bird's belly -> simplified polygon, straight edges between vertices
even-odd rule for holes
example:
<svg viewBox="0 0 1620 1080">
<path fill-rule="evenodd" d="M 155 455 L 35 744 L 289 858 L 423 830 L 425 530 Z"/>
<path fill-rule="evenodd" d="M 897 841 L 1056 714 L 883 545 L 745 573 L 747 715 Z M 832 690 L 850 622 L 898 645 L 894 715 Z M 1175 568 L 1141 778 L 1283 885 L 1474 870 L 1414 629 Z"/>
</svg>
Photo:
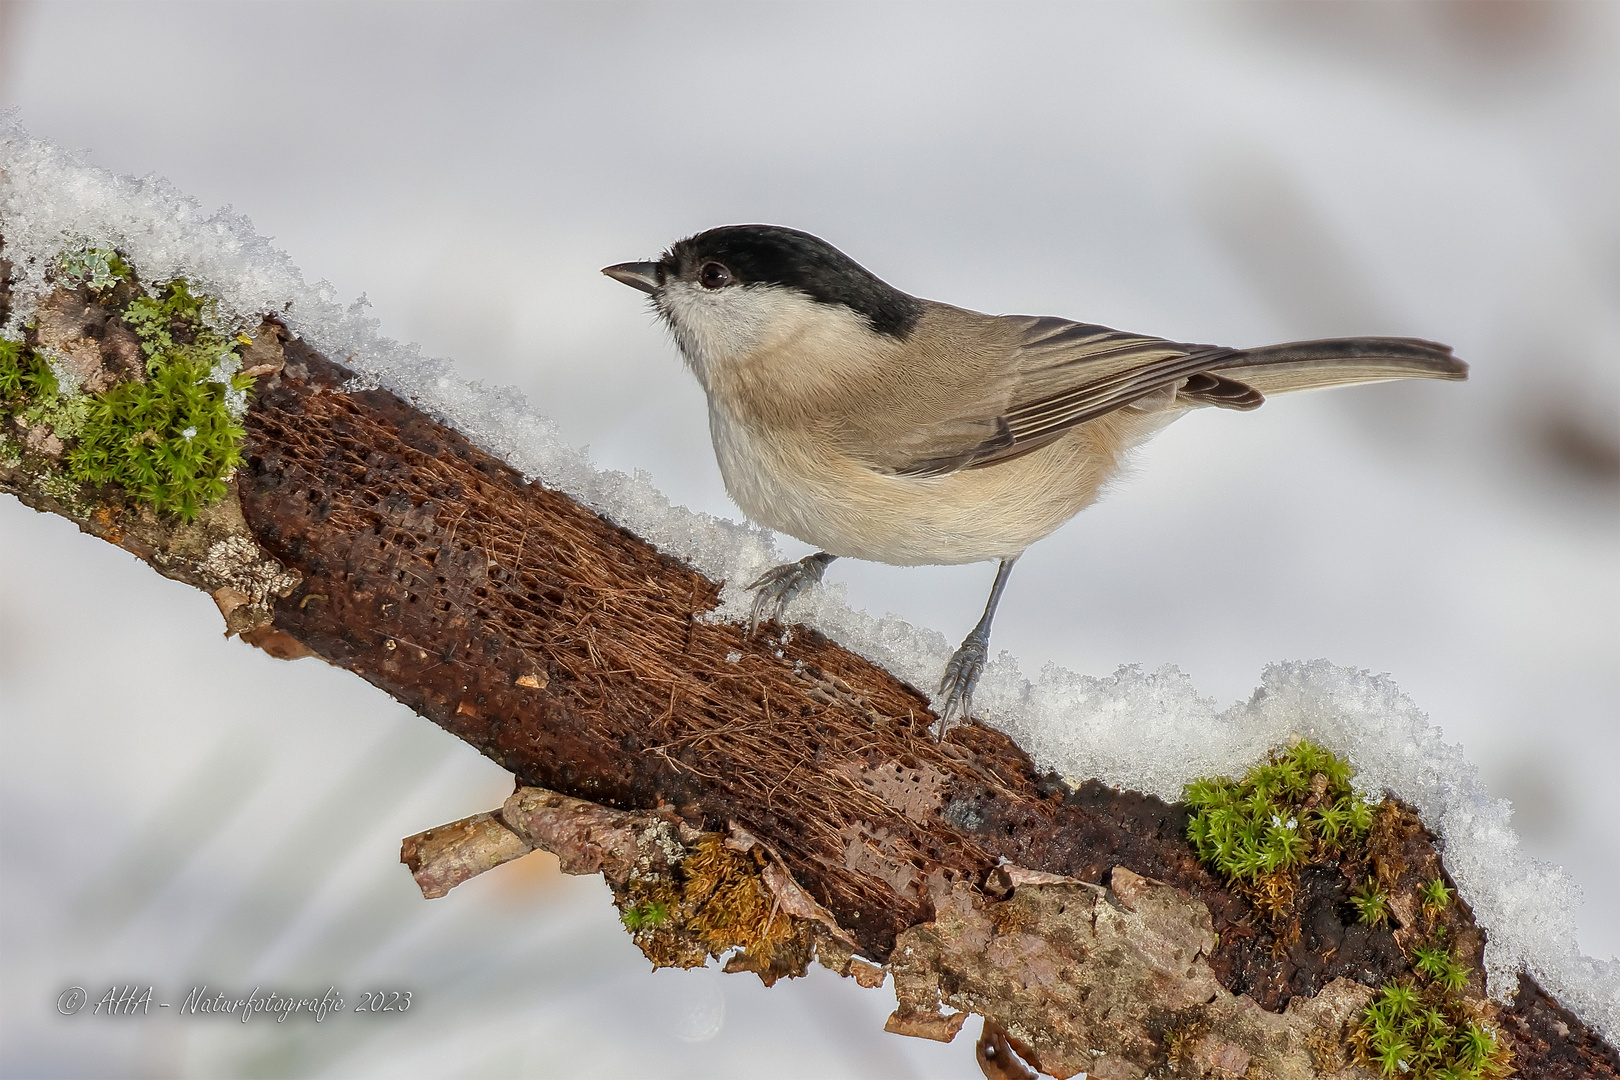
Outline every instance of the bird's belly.
<svg viewBox="0 0 1620 1080">
<path fill-rule="evenodd" d="M 720 469 L 729 494 L 752 521 L 785 533 L 835 555 L 900 565 L 953 564 L 1014 557 L 1096 500 L 1125 447 L 1112 425 L 1091 423 L 1043 449 L 1003 463 L 944 476 L 920 478 L 881 474 L 803 437 L 757 438 L 742 424 L 712 412 L 711 429 Z"/>
</svg>

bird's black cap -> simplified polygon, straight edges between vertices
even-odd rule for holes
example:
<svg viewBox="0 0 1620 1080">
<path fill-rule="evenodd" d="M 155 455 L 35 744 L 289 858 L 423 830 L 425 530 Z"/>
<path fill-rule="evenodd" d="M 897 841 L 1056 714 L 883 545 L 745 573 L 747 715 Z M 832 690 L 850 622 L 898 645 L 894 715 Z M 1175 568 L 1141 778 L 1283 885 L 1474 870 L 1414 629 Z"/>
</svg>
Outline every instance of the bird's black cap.
<svg viewBox="0 0 1620 1080">
<path fill-rule="evenodd" d="M 886 284 L 833 246 L 808 233 L 772 225 L 749 224 L 718 227 L 677 242 L 661 260 L 675 274 L 689 273 L 709 261 L 720 262 L 740 284 L 769 284 L 797 289 L 820 303 L 844 305 L 866 318 L 876 332 L 898 338 L 907 338 L 922 313 L 921 301 Z"/>
</svg>

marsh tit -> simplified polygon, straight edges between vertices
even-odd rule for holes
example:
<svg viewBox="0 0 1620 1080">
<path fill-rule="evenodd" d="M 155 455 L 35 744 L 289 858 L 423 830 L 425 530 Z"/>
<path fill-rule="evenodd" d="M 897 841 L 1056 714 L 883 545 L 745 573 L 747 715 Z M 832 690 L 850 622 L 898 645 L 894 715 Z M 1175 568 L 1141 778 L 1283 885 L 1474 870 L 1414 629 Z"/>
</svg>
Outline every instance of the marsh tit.
<svg viewBox="0 0 1620 1080">
<path fill-rule="evenodd" d="M 1000 560 L 984 615 L 947 664 L 936 700 L 942 731 L 966 716 L 986 659 L 992 618 L 1014 563 L 1024 550 L 1094 502 L 1131 449 L 1191 408 L 1251 410 L 1276 393 L 1402 378 L 1466 379 L 1467 369 L 1445 345 L 1405 338 L 1352 338 L 1298 342 L 1251 349 L 1180 343 L 1052 317 L 985 314 L 915 297 L 894 289 L 822 239 L 769 224 L 719 227 L 677 242 L 658 261 L 617 264 L 602 272 L 649 295 L 707 396 L 711 436 L 727 491 L 750 519 L 816 546 L 819 552 L 768 572 L 758 580 L 748 631 L 781 616 L 786 605 L 840 556 L 908 566 Z"/>
</svg>

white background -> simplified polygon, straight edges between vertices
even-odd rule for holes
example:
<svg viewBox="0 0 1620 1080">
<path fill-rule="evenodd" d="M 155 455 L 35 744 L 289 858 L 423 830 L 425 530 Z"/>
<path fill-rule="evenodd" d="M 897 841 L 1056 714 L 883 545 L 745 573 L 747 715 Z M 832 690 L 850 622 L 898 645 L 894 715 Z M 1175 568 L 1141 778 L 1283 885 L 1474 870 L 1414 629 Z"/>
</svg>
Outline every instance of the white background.
<svg viewBox="0 0 1620 1080">
<path fill-rule="evenodd" d="M 345 299 L 366 293 L 385 333 L 455 358 L 468 377 L 518 386 L 604 466 L 647 469 L 676 502 L 734 517 L 709 451 L 701 395 L 635 293 L 595 273 L 714 224 L 763 220 L 815 231 L 906 291 L 983 310 L 1063 315 L 1186 340 L 1242 345 L 1345 333 L 1418 335 L 1448 342 L 1474 367 L 1470 383 L 1373 386 L 1276 401 L 1254 414 L 1199 412 L 1177 423 L 1140 454 L 1133 479 L 1023 558 L 998 615 L 995 640 L 1033 673 L 1048 661 L 1100 675 L 1123 663 L 1177 664 L 1221 704 L 1247 695 L 1268 660 L 1319 657 L 1390 673 L 1515 805 L 1524 844 L 1582 882 L 1581 945 L 1595 956 L 1620 952 L 1615 776 L 1620 759 L 1620 206 L 1620 7 L 1613 4 L 893 6 L 524 5 L 123 5 L 0 6 L 0 103 L 20 106 L 23 125 L 118 173 L 163 174 L 210 208 L 229 203 Z M 0 500 L 0 1070 L 6 1075 L 975 1075 L 969 1036 L 946 1048 L 881 1033 L 892 998 L 818 973 L 765 993 L 751 976 L 646 971 L 595 880 L 565 879 L 537 855 L 425 903 L 396 859 L 399 837 L 499 804 L 508 776 L 359 681 L 311 661 L 285 665 L 223 638 L 210 600 L 9 499 Z M 134 981 L 177 1003 L 188 988 L 412 989 L 411 1014 L 284 1024 L 56 1016 L 58 992 Z M 837 562 L 853 603 L 962 636 L 978 616 L 991 566 L 903 569 Z"/>
</svg>

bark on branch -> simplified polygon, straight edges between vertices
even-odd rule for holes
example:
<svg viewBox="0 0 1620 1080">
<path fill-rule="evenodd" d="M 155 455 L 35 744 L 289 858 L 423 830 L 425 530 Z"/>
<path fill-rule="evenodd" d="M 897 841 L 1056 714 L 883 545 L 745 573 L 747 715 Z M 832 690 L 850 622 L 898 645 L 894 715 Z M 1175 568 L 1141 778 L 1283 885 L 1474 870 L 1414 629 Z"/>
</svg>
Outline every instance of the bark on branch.
<svg viewBox="0 0 1620 1080">
<path fill-rule="evenodd" d="M 719 586 L 556 492 L 533 483 L 386 390 L 343 390 L 349 373 L 269 322 L 254 341 L 262 372 L 248 413 L 246 459 L 225 502 L 188 527 L 158 520 L 111 490 L 66 494 L 36 459 L 0 465 L 0 486 L 37 509 L 53 511 L 216 597 L 229 630 L 282 658 L 312 654 L 363 677 L 513 772 L 519 788 L 504 807 L 407 839 L 403 855 L 427 896 L 539 846 L 559 853 L 568 872 L 605 874 L 636 940 L 656 963 L 691 964 L 717 953 L 768 981 L 802 972 L 813 957 L 872 986 L 888 971 L 901 1001 L 890 1030 L 949 1039 L 969 1010 L 987 1017 L 978 1055 L 988 1075 L 1019 1075 L 1012 1050 L 1052 1075 L 1355 1075 L 1344 1050 L 1346 1027 L 1377 982 L 1408 970 L 1393 931 L 1356 924 L 1337 868 L 1314 868 L 1303 875 L 1291 922 L 1266 921 L 1200 866 L 1185 841 L 1183 809 L 1091 782 L 1072 790 L 997 731 L 972 723 L 935 742 L 926 697 L 818 634 L 798 628 L 748 640 L 736 626 L 705 622 Z M 1614 1055 L 1529 983 L 1503 1024 L 1517 1037 L 1521 1075 L 1614 1075 Z M 1431 838 L 1409 821 L 1400 838 L 1403 889 L 1439 871 Z M 1465 947 L 1476 963 L 1484 938 L 1472 930 Z"/>
</svg>

